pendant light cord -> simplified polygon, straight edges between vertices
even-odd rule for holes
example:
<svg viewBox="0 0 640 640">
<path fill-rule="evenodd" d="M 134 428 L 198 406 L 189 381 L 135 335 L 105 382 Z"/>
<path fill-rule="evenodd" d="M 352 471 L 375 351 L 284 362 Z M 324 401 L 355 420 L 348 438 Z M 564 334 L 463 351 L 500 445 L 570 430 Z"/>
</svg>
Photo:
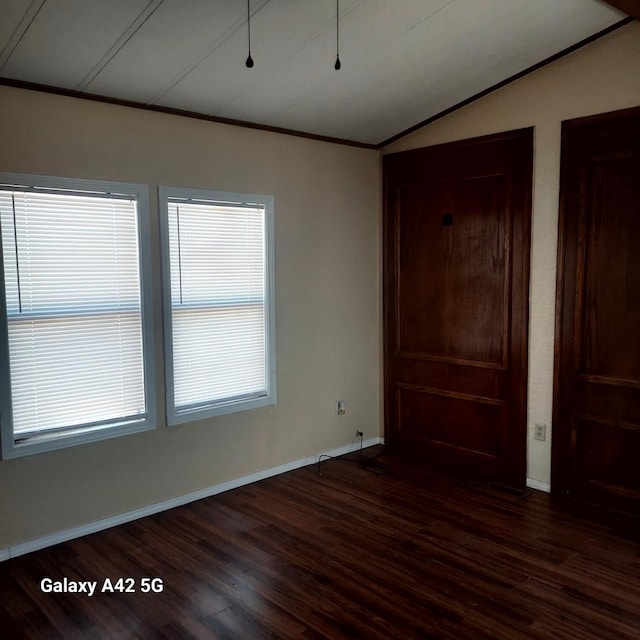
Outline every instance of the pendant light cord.
<svg viewBox="0 0 640 640">
<path fill-rule="evenodd" d="M 245 63 L 247 68 L 251 68 L 255 65 L 251 55 L 251 34 L 250 17 L 251 19 L 250 12 L 250 0 L 247 0 L 247 17 L 248 39 L 248 56 Z"/>
<path fill-rule="evenodd" d="M 341 67 L 341 62 L 339 56 L 339 0 L 336 0 L 336 61 L 334 67 L 335 70 L 339 70 Z"/>
<path fill-rule="evenodd" d="M 248 55 L 245 62 L 246 67 L 250 68 L 254 67 L 254 61 L 251 54 L 251 23 L 250 0 L 247 0 L 247 26 L 248 48 Z M 335 70 L 341 70 L 341 63 L 339 53 L 340 37 L 339 20 L 340 16 L 339 7 L 339 0 L 336 0 L 336 58 L 334 66 Z"/>
</svg>

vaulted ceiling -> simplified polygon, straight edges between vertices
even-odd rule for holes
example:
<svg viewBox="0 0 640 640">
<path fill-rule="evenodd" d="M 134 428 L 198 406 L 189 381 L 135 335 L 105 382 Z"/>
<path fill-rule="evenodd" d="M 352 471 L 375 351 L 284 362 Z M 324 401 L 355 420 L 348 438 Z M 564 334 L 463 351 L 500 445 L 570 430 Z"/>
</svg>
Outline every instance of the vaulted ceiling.
<svg viewBox="0 0 640 640">
<path fill-rule="evenodd" d="M 626 16 L 602 0 L 339 0 L 341 70 L 336 71 L 336 0 L 251 0 L 251 48 L 255 66 L 247 69 L 247 2 L 243 0 L 0 0 L 0 77 L 142 103 L 360 142 L 375 145 L 621 21 Z"/>
</svg>

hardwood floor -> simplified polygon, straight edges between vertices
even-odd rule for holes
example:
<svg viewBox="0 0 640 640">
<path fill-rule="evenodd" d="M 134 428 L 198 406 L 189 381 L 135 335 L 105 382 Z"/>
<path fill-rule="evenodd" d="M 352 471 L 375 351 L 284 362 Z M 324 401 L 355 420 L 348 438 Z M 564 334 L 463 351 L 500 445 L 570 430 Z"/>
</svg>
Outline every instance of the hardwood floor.
<svg viewBox="0 0 640 640">
<path fill-rule="evenodd" d="M 486 486 L 423 473 L 415 475 L 390 458 L 382 458 L 388 466 L 369 470 L 338 460 L 323 461 L 321 477 L 315 467 L 309 467 L 0 564 L 0 635 L 4 638 L 156 639 L 223 638 L 237 639 L 408 638 L 457 640 L 640 639 L 640 529 L 632 523 L 621 529 L 573 516 L 547 495 L 534 491 L 523 498 Z M 42 578 L 97 581 L 96 593 L 42 593 Z M 133 577 L 137 593 L 100 592 L 106 577 L 115 584 L 119 577 Z M 142 577 L 162 578 L 163 593 L 140 593 Z"/>
</svg>

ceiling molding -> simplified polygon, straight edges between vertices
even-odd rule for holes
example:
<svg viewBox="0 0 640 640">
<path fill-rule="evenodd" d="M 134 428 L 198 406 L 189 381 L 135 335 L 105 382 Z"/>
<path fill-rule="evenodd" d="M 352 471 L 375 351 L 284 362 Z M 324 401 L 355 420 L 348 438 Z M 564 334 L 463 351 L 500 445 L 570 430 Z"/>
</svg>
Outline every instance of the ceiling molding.
<svg viewBox="0 0 640 640">
<path fill-rule="evenodd" d="M 452 113 L 513 82 L 556 61 L 634 21 L 633 17 L 628 17 L 567 48 L 524 70 L 442 111 L 379 143 L 376 148 L 380 149 Z"/>
<path fill-rule="evenodd" d="M 76 98 L 167 114 L 174 115 L 211 122 L 276 133 L 325 142 L 373 150 L 377 149 L 378 145 L 351 140 L 327 136 L 301 131 L 251 122 L 209 115 L 191 111 L 105 96 L 36 83 L 0 77 L 0 86 L 4 86 L 41 92 L 68 97 Z"/>
<path fill-rule="evenodd" d="M 605 0 L 605 2 L 615 8 L 633 18 L 640 21 L 640 0 Z"/>
</svg>

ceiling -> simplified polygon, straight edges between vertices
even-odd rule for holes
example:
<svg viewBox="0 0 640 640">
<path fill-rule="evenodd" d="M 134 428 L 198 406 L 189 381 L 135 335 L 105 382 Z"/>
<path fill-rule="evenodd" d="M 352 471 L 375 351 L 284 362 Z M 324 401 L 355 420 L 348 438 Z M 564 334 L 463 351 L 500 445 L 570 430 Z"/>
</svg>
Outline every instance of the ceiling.
<svg viewBox="0 0 640 640">
<path fill-rule="evenodd" d="M 336 51 L 336 0 L 251 0 L 251 48 L 255 66 L 247 69 L 247 4 L 245 0 L 0 0 L 0 77 L 137 102 L 375 145 L 510 77 L 622 20 L 626 16 L 600 0 L 339 0 L 341 70 L 334 70 Z"/>
</svg>

